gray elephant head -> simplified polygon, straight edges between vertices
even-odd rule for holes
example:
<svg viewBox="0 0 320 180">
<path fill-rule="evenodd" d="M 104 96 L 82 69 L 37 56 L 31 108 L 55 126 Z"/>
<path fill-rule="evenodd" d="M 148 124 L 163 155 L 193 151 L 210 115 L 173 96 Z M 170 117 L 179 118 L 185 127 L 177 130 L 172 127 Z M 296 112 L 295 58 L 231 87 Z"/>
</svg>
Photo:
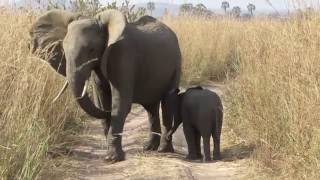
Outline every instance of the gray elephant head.
<svg viewBox="0 0 320 180">
<path fill-rule="evenodd" d="M 67 27 L 71 22 L 80 18 L 80 14 L 77 14 L 61 10 L 51 10 L 46 13 L 38 18 L 32 26 L 29 32 L 31 37 L 30 48 L 32 52 L 36 54 L 42 59 L 48 62 L 55 71 L 64 76 L 66 75 L 66 61 L 63 50 L 62 46 L 62 42 L 67 32 Z"/>
<path fill-rule="evenodd" d="M 197 89 L 202 90 L 204 89 L 200 86 L 196 86 L 186 90 L 186 91 L 182 93 L 178 93 L 181 91 L 178 89 L 177 89 L 173 92 L 171 92 L 167 98 L 167 100 L 170 104 L 169 106 L 171 109 L 172 114 L 170 115 L 174 117 L 173 120 L 173 127 L 168 133 L 166 138 L 171 140 L 172 136 L 182 122 L 182 114 L 181 109 L 183 102 L 184 95 L 185 95 L 188 90 Z"/>
<path fill-rule="evenodd" d="M 126 25 L 126 21 L 125 18 L 121 12 L 114 10 L 107 10 L 98 14 L 95 18 L 79 19 L 80 15 L 60 10 L 54 10 L 48 12 L 39 18 L 33 26 L 30 32 L 32 39 L 31 45 L 32 51 L 41 50 L 40 57 L 44 58 L 42 52 L 49 52 L 50 56 L 46 58 L 47 60 L 54 69 L 61 74 L 66 76 L 68 83 L 77 102 L 88 114 L 97 118 L 105 118 L 109 113 L 96 107 L 87 94 L 87 82 L 93 70 L 102 67 L 106 68 L 108 55 L 108 51 L 111 46 L 119 40 Z M 102 71 L 104 76 L 107 77 L 106 69 Z"/>
<path fill-rule="evenodd" d="M 95 18 L 89 19 L 84 19 L 72 22 L 68 27 L 66 36 L 63 41 L 63 47 L 66 58 L 66 76 L 74 96 L 81 107 L 89 114 L 97 118 L 101 118 L 106 117 L 106 112 L 96 107 L 88 96 L 87 93 L 87 82 L 93 70 L 97 68 L 104 67 L 106 68 L 109 48 L 119 40 L 126 25 L 124 16 L 119 11 L 113 10 L 108 10 L 98 14 Z M 107 75 L 106 69 L 102 70 L 106 78 Z"/>
</svg>

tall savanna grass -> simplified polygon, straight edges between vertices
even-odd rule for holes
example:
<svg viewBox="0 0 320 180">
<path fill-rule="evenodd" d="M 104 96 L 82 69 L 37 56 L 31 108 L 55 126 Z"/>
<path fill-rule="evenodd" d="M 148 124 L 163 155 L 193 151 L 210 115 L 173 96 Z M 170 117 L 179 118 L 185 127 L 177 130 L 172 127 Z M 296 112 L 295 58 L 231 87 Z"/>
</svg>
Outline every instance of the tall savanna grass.
<svg viewBox="0 0 320 180">
<path fill-rule="evenodd" d="M 258 166 L 270 173 L 274 178 L 285 179 L 320 179 L 320 65 L 320 15 L 314 14 L 303 16 L 292 17 L 286 20 L 272 19 L 263 19 L 259 18 L 247 21 L 228 20 L 224 19 L 206 20 L 196 18 L 178 19 L 167 19 L 168 23 L 178 34 L 183 53 L 183 63 L 184 81 L 191 82 L 214 79 L 218 77 L 227 78 L 227 91 L 225 95 L 225 101 L 228 124 L 243 138 L 256 147 L 252 157 Z M 229 78 L 228 72 L 233 72 L 233 78 Z"/>
<path fill-rule="evenodd" d="M 193 84 L 208 80 L 215 80 L 213 81 L 228 79 L 235 76 L 238 70 L 238 52 L 238 43 L 242 37 L 239 33 L 239 27 L 242 27 L 242 22 L 231 21 L 226 19 L 222 19 L 218 20 L 192 17 L 184 16 L 186 17 L 170 17 L 164 18 L 164 22 L 171 27 L 178 37 L 183 60 L 182 69 L 183 74 L 182 81 L 183 84 Z"/>
<path fill-rule="evenodd" d="M 2 11 L 0 13 L 0 119 L 0 179 L 33 179 L 39 176 L 43 169 L 51 165 L 45 160 L 49 152 L 61 147 L 68 143 L 65 137 L 73 131 L 74 127 L 77 123 L 72 123 L 79 118 L 81 114 L 70 96 L 66 93 L 63 98 L 52 104 L 52 100 L 63 84 L 63 79 L 50 69 L 47 64 L 29 53 L 27 46 L 28 42 L 28 30 L 32 23 L 34 18 L 25 13 Z"/>
</svg>

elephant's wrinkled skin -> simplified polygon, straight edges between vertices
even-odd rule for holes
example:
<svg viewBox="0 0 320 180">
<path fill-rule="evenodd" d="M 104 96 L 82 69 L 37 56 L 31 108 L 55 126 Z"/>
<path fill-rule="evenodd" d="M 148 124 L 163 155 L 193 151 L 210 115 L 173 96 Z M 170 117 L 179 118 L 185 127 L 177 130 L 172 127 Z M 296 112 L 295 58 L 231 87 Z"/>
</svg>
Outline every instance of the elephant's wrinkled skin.
<svg viewBox="0 0 320 180">
<path fill-rule="evenodd" d="M 172 94 L 170 98 L 174 104 L 172 107 L 174 107 L 174 125 L 172 129 L 168 134 L 168 139 L 171 139 L 172 135 L 183 121 L 183 128 L 187 143 L 188 147 L 188 152 L 187 159 L 198 159 L 202 158 L 201 151 L 200 140 L 201 136 L 203 139 L 204 157 L 204 161 L 211 161 L 210 152 L 210 136 L 212 136 L 214 141 L 214 149 L 213 156 L 215 160 L 221 159 L 220 150 L 220 138 L 222 125 L 223 115 L 223 107 L 220 99 L 218 95 L 211 91 L 204 89 L 201 87 L 196 87 L 192 88 L 189 88 L 186 92 L 178 94 L 178 91 L 176 91 L 176 95 Z"/>
<path fill-rule="evenodd" d="M 99 14 L 94 18 L 83 19 L 73 21 L 68 24 L 65 37 L 63 40 L 63 49 L 65 53 L 66 61 L 66 75 L 69 85 L 78 104 L 89 114 L 97 118 L 107 118 L 109 113 L 102 108 L 94 104 L 88 96 L 86 92 L 86 82 L 94 71 L 98 73 L 97 77 L 101 79 L 101 75 L 111 83 L 115 94 L 119 97 L 119 101 L 113 102 L 114 108 L 111 113 L 110 132 L 108 126 L 105 131 L 109 133 L 108 138 L 108 154 L 105 160 L 119 161 L 124 159 L 124 153 L 121 146 L 123 126 L 127 115 L 130 111 L 132 102 L 140 104 L 148 111 L 150 124 L 150 139 L 143 149 L 148 150 L 157 150 L 160 143 L 160 136 L 161 132 L 159 116 L 159 109 L 161 98 L 165 96 L 171 89 L 176 89 L 179 85 L 181 66 L 181 56 L 177 38 L 174 32 L 172 32 L 168 26 L 149 16 L 145 16 L 135 23 L 127 23 L 124 17 L 119 11 L 113 10 L 108 10 Z M 172 120 L 169 114 L 167 105 L 162 102 L 163 110 L 163 124 L 166 128 L 162 133 L 162 142 L 160 151 L 169 152 L 173 151 L 171 140 L 166 140 L 167 133 L 172 127 Z M 107 97 L 111 97 L 111 92 L 101 89 Z"/>
</svg>

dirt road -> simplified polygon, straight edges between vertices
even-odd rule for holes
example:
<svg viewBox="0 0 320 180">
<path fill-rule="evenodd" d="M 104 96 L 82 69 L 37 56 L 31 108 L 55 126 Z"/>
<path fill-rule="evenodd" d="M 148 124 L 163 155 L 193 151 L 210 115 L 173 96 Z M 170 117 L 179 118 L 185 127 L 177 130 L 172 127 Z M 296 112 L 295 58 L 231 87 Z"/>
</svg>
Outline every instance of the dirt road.
<svg viewBox="0 0 320 180">
<path fill-rule="evenodd" d="M 210 163 L 192 162 L 186 161 L 184 158 L 187 152 L 185 139 L 182 130 L 182 126 L 178 129 L 173 138 L 174 145 L 176 153 L 163 154 L 155 152 L 143 152 L 142 147 L 148 136 L 148 126 L 147 113 L 140 107 L 135 107 L 126 120 L 123 138 L 123 147 L 126 154 L 126 160 L 115 164 L 106 164 L 103 160 L 106 153 L 105 138 L 102 132 L 100 121 L 92 121 L 88 123 L 85 133 L 81 136 L 82 142 L 72 148 L 71 156 L 68 157 L 68 161 L 71 165 L 71 170 L 66 179 L 99 180 L 111 180 L 130 179 L 134 180 L 153 179 L 151 180 L 162 179 L 181 179 L 200 180 L 239 179 L 245 175 L 245 170 L 248 162 L 247 158 L 251 152 L 250 148 L 244 145 L 240 140 L 236 138 L 232 130 L 224 125 L 222 133 L 222 152 L 223 160 Z M 221 93 L 217 87 L 211 85 L 207 88 L 217 91 L 220 95 Z"/>
</svg>

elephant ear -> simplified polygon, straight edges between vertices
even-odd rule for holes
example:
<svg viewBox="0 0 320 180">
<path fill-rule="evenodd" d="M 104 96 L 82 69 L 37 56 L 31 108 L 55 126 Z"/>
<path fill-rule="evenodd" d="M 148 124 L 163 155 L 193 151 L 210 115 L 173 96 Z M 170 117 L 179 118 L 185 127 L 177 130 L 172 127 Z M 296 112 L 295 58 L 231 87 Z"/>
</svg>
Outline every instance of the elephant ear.
<svg viewBox="0 0 320 180">
<path fill-rule="evenodd" d="M 116 10 L 106 10 L 96 15 L 96 19 L 104 26 L 106 27 L 108 36 L 108 42 L 107 47 L 109 47 L 113 44 L 120 40 L 123 32 L 126 25 L 126 19 L 125 17 L 120 11 Z"/>
<path fill-rule="evenodd" d="M 126 19 L 125 17 L 120 11 L 116 10 L 106 10 L 96 15 L 96 18 L 99 24 L 101 25 L 101 29 L 106 32 L 108 38 L 107 41 L 107 45 L 103 54 L 100 67 L 103 74 L 106 79 L 108 79 L 107 73 L 107 69 L 108 55 L 110 50 L 110 46 L 114 44 L 118 41 L 122 39 L 122 34 L 125 28 L 126 24 Z"/>
<path fill-rule="evenodd" d="M 49 63 L 55 70 L 61 74 L 65 75 L 65 59 L 62 47 L 62 41 L 66 35 L 67 31 L 68 24 L 77 19 L 80 18 L 80 14 L 72 13 L 67 11 L 61 10 L 52 10 L 47 12 L 38 18 L 32 26 L 30 30 L 32 52 L 36 52 L 37 49 L 41 58 L 49 62 Z"/>
</svg>

